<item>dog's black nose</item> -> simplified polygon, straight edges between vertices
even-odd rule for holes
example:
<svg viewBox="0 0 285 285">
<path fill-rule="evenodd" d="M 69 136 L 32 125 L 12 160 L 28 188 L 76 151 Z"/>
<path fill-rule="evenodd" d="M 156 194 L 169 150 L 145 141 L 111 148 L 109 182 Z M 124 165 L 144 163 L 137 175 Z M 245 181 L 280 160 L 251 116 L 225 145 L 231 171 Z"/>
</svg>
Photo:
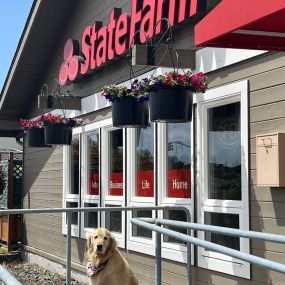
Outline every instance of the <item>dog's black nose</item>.
<svg viewBox="0 0 285 285">
<path fill-rule="evenodd" d="M 97 251 L 102 251 L 103 247 L 103 245 L 97 245 Z"/>
</svg>

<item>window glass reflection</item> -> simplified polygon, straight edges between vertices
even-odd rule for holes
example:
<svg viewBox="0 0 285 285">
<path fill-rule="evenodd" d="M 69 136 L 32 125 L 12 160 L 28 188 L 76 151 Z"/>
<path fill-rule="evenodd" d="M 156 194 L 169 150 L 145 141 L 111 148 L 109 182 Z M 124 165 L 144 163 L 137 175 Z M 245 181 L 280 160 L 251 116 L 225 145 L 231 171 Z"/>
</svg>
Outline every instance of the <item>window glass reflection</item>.
<svg viewBox="0 0 285 285">
<path fill-rule="evenodd" d="M 80 171 L 79 164 L 79 150 L 80 152 L 79 145 L 79 136 L 75 136 L 72 138 L 71 151 L 71 185 L 70 194 L 79 194 L 79 181 L 80 177 L 79 172 Z"/>
<path fill-rule="evenodd" d="M 185 212 L 184 211 L 176 210 L 168 210 L 170 211 L 166 211 L 164 215 L 164 219 L 175 220 L 180 221 L 187 222 L 187 216 Z M 173 243 L 182 244 L 186 245 L 187 243 L 176 239 L 165 235 L 163 237 L 164 242 L 169 242 Z M 170 226 L 164 226 L 164 227 L 174 231 L 179 232 L 183 234 L 187 234 L 187 229 L 184 229 L 180 227 Z"/>
<path fill-rule="evenodd" d="M 239 229 L 239 215 L 237 214 L 231 214 L 217 213 L 205 212 L 205 224 L 224 227 Z M 234 249 L 239 250 L 240 248 L 240 239 L 237 237 L 228 236 L 214 233 L 206 232 L 205 234 L 206 240 L 221 245 Z"/>
<path fill-rule="evenodd" d="M 134 224 L 132 224 L 132 235 L 135 237 L 140 237 L 147 238 L 151 239 L 152 237 L 152 231 L 150 230 L 145 229 L 141 227 L 137 226 Z M 132 218 L 152 218 L 152 211 L 150 210 L 143 210 L 139 211 L 134 211 L 132 216 L 134 217 Z"/>
<path fill-rule="evenodd" d="M 88 194 L 91 195 L 99 195 L 99 134 L 94 134 L 90 135 L 87 137 L 88 157 L 88 186 Z"/>
<path fill-rule="evenodd" d="M 209 199 L 236 200 L 241 200 L 241 148 L 240 125 L 240 102 L 226 105 L 213 108 L 208 110 L 208 123 L 209 127 L 208 134 L 208 148 L 209 170 Z"/>
<path fill-rule="evenodd" d="M 122 233 L 122 212 L 118 211 L 109 211 L 111 212 L 106 212 L 105 216 L 105 220 L 106 228 L 112 232 Z M 120 205 L 104 205 L 107 207 L 120 207 Z"/>
<path fill-rule="evenodd" d="M 98 212 L 87 212 L 85 213 L 84 214 L 84 227 L 87 228 L 97 228 L 98 226 Z M 97 204 L 89 203 L 84 203 L 84 207 L 89 208 L 87 207 L 92 207 L 96 208 L 98 206 Z"/>
<path fill-rule="evenodd" d="M 137 145 L 136 149 L 137 155 L 137 182 L 136 195 L 142 197 L 153 197 L 154 193 L 154 124 L 151 122 L 150 127 L 143 129 L 137 129 Z"/>
<path fill-rule="evenodd" d="M 78 214 L 77 212 L 73 212 L 71 215 L 71 224 L 74 225 L 78 225 Z M 78 208 L 78 203 L 76 202 L 66 202 L 66 208 Z M 67 224 L 67 221 L 66 222 Z"/>
<path fill-rule="evenodd" d="M 123 132 L 122 128 L 117 130 L 111 131 L 109 133 L 109 165 L 110 169 L 109 174 L 109 195 L 122 196 L 123 194 Z"/>
<path fill-rule="evenodd" d="M 181 198 L 191 198 L 191 123 L 182 123 L 180 124 L 168 124 L 168 189 L 168 197 Z"/>
</svg>

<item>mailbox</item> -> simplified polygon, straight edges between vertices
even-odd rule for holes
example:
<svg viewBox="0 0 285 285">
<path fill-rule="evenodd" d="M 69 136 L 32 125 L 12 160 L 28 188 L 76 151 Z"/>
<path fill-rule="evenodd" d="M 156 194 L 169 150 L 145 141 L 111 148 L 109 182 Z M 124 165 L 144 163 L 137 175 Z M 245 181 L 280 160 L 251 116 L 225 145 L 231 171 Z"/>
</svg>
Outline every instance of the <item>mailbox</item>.
<svg viewBox="0 0 285 285">
<path fill-rule="evenodd" d="M 278 187 L 285 187 L 285 133 L 275 133 L 273 134 L 260 135 L 256 137 L 256 160 L 257 182 L 257 186 Z"/>
</svg>

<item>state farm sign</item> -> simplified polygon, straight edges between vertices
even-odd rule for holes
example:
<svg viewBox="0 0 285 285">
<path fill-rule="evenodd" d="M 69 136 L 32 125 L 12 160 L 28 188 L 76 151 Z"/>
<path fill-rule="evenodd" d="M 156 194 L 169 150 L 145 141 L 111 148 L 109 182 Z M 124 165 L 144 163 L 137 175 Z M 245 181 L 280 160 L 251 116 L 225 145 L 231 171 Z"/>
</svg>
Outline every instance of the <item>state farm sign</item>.
<svg viewBox="0 0 285 285">
<path fill-rule="evenodd" d="M 178 24 L 196 15 L 199 9 L 205 8 L 205 0 L 131 0 L 131 15 L 124 13 L 119 8 L 115 8 L 110 12 L 109 24 L 105 27 L 101 21 L 95 21 L 93 25 L 88 26 L 84 29 L 81 40 L 81 49 L 78 41 L 71 39 L 67 40 L 64 49 L 64 61 L 60 68 L 59 77 L 59 82 L 62 86 L 70 82 L 72 82 L 98 68 L 106 62 L 111 60 L 116 56 L 120 56 L 129 48 L 132 43 L 132 38 L 137 43 L 145 43 L 146 37 L 152 38 L 163 31 L 163 24 L 161 18 L 167 18 L 171 26 Z M 83 55 L 83 61 L 79 55 Z M 143 31 L 136 34 L 139 30 Z"/>
</svg>

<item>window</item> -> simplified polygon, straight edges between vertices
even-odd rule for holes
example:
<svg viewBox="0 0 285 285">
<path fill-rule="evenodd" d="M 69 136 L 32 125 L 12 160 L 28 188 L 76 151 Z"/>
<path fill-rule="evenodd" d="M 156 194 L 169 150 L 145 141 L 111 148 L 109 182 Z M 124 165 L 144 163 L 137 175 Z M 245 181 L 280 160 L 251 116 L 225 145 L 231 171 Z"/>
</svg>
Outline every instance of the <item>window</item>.
<svg viewBox="0 0 285 285">
<path fill-rule="evenodd" d="M 248 122 L 247 81 L 244 81 L 207 91 L 204 96 L 198 97 L 198 141 L 197 145 L 198 163 L 198 181 L 197 185 L 198 201 L 198 222 L 213 225 L 248 230 L 249 226 L 248 199 Z M 198 248 L 198 264 L 202 267 L 243 277 L 250 278 L 250 267 L 248 263 L 214 252 Z M 219 234 L 207 233 L 200 232 L 199 237 L 215 243 L 245 252 L 249 252 L 249 242 L 246 240 Z"/>
<path fill-rule="evenodd" d="M 100 135 L 99 128 L 100 124 L 96 123 L 88 126 L 85 133 L 81 133 L 82 143 L 82 166 L 84 167 L 84 171 L 81 172 L 82 180 L 81 203 L 81 207 L 92 207 L 97 208 L 100 204 L 100 139 Z M 81 237 L 87 237 L 92 230 L 100 225 L 100 213 L 94 212 L 87 213 L 82 213 L 81 226 Z"/>
<path fill-rule="evenodd" d="M 80 135 L 77 129 L 73 134 L 71 146 L 64 146 L 63 149 L 64 169 L 63 178 L 64 192 L 63 207 L 72 208 L 76 208 L 80 206 L 80 187 L 81 183 L 80 178 Z M 71 216 L 71 223 L 72 225 L 71 232 L 73 236 L 79 236 L 79 222 L 80 214 L 74 212 Z M 67 232 L 66 214 L 63 214 L 63 234 L 66 234 Z"/>
<path fill-rule="evenodd" d="M 129 147 L 127 155 L 128 155 L 127 159 L 128 163 L 127 166 L 127 185 L 129 185 L 127 198 L 129 206 L 138 207 L 156 206 L 155 195 L 156 197 L 155 180 L 155 165 L 156 161 L 155 152 L 155 136 L 156 132 L 154 123 L 150 123 L 147 128 L 135 129 L 128 129 L 127 138 Z M 153 254 L 154 250 L 154 236 L 152 232 L 141 228 L 128 222 L 128 248 L 134 250 L 145 253 Z M 141 211 L 128 212 L 128 220 L 134 217 L 154 217 L 154 211 L 141 210 Z"/>
<path fill-rule="evenodd" d="M 84 213 L 84 224 L 83 222 L 84 228 L 86 228 L 93 229 L 98 227 L 99 226 L 98 219 L 98 212 L 87 212 L 89 213 Z M 89 207 L 98 207 L 98 204 L 92 203 L 84 203 L 84 207 L 88 208 Z"/>
<path fill-rule="evenodd" d="M 127 142 L 129 147 L 127 151 L 127 177 L 128 205 L 136 207 L 149 206 L 184 206 L 191 210 L 191 191 L 192 187 L 191 174 L 192 154 L 191 139 L 192 123 L 174 124 L 158 124 L 150 123 L 149 128 L 135 130 L 133 129 L 128 129 L 127 134 Z M 128 223 L 128 248 L 137 251 L 150 254 L 154 254 L 154 235 L 149 231 L 143 230 L 136 226 Z M 162 255 L 167 258 L 183 262 L 186 260 L 186 246 L 177 240 L 169 238 L 162 238 L 163 246 Z M 173 210 L 163 214 L 160 210 L 157 217 L 175 219 L 182 221 L 187 221 L 187 216 L 183 211 Z M 128 214 L 128 220 L 132 217 L 155 217 L 155 211 L 136 211 Z M 184 229 L 177 229 L 181 232 L 185 233 Z"/>
<path fill-rule="evenodd" d="M 110 196 L 123 196 L 123 166 L 124 168 L 123 159 L 123 131 L 124 130 L 121 129 L 117 130 L 113 130 L 108 132 L 108 144 L 109 150 L 108 148 L 109 154 L 108 158 L 109 170 L 108 174 L 109 176 L 109 184 L 108 191 Z"/>
<path fill-rule="evenodd" d="M 95 132 L 90 134 L 87 136 L 87 158 L 88 184 L 88 188 L 87 195 L 96 196 L 100 195 L 99 194 L 99 183 L 100 185 L 99 178 L 99 132 Z"/>
<path fill-rule="evenodd" d="M 182 124 L 168 124 L 167 129 L 167 135 L 168 141 L 167 147 L 168 169 L 168 178 L 167 193 L 166 197 L 171 198 L 191 198 L 191 137 L 190 133 L 191 129 L 191 123 L 184 123 Z"/>
<path fill-rule="evenodd" d="M 136 197 L 154 197 L 154 125 L 155 124 L 151 123 L 149 128 L 143 129 L 138 129 L 136 132 Z"/>
<path fill-rule="evenodd" d="M 191 201 L 192 182 L 191 178 L 192 166 L 192 149 L 191 134 L 192 130 L 191 123 L 179 124 L 158 124 L 150 123 L 147 128 L 137 129 L 120 129 L 112 127 L 111 119 L 100 121 L 74 130 L 72 146 L 65 147 L 65 182 L 64 207 L 116 207 L 131 206 L 135 207 L 152 206 L 185 206 L 190 210 L 192 206 Z M 155 217 L 155 211 L 149 210 L 139 210 L 126 213 L 114 210 L 110 212 L 102 213 L 92 212 L 72 215 L 73 227 L 77 229 L 77 235 L 85 239 L 93 229 L 99 226 L 105 227 L 112 231 L 120 247 L 148 254 L 154 255 L 154 234 L 150 231 L 138 227 L 130 223 L 131 217 Z M 172 238 L 163 238 L 163 257 L 178 261 L 185 262 L 186 258 L 186 245 Z M 187 216 L 182 210 L 171 210 L 163 214 L 161 210 L 157 212 L 158 217 L 187 221 Z M 127 151 L 125 145 L 129 146 Z M 183 229 L 178 230 L 185 233 Z M 160 156 L 160 161 L 156 158 Z"/>
<path fill-rule="evenodd" d="M 174 123 L 166 124 L 159 124 L 158 129 L 158 142 L 160 147 L 158 149 L 158 197 L 159 205 L 164 206 L 185 206 L 192 215 L 193 210 L 192 199 L 192 186 L 193 182 L 191 178 L 192 168 L 192 122 L 175 124 Z M 166 258 L 173 259 L 180 262 L 185 262 L 186 258 L 186 246 L 180 241 L 168 237 L 164 237 L 162 243 L 164 249 L 162 252 L 162 256 Z M 184 211 L 178 210 L 167 211 L 163 216 L 161 212 L 159 218 L 172 219 L 182 221 L 187 221 L 187 216 Z M 186 233 L 185 229 L 170 227 L 167 228 L 176 230 L 182 233 Z"/>
<path fill-rule="evenodd" d="M 125 131 L 123 129 L 119 129 L 108 126 L 102 128 L 102 162 L 101 166 L 102 176 L 102 190 L 101 192 L 102 206 L 111 207 L 120 207 L 125 206 L 125 184 L 124 180 L 125 170 L 125 160 L 124 135 Z M 124 212 L 114 211 L 107 213 L 102 213 L 102 225 L 114 233 L 119 246 L 124 247 L 125 239 L 124 232 L 125 234 L 125 216 Z"/>
</svg>

